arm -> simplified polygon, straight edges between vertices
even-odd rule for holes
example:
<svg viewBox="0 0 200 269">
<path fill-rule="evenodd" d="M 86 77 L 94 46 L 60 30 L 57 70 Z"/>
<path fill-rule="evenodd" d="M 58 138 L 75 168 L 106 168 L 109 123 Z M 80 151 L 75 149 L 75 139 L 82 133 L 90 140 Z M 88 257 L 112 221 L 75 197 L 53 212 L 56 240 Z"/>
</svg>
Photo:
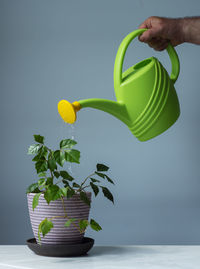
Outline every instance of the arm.
<svg viewBox="0 0 200 269">
<path fill-rule="evenodd" d="M 185 42 L 187 42 L 200 45 L 200 17 L 173 18 L 154 17 L 153 16 L 144 21 L 138 28 L 145 28 L 149 29 L 140 36 L 139 39 L 142 42 L 148 43 L 150 47 L 152 47 L 156 50 L 160 51 L 167 48 L 169 40 L 174 47 Z"/>
</svg>

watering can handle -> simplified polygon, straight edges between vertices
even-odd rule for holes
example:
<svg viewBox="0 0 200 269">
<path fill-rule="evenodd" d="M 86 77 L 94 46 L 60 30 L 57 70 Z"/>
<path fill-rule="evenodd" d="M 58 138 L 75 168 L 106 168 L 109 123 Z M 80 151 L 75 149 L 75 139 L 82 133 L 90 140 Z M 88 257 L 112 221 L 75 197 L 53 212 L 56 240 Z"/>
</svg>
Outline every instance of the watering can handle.
<svg viewBox="0 0 200 269">
<path fill-rule="evenodd" d="M 125 37 L 120 45 L 116 56 L 114 68 L 114 83 L 118 84 L 118 86 L 121 84 L 122 80 L 122 72 L 124 57 L 128 46 L 133 39 L 147 30 L 148 29 L 139 29 L 132 32 Z M 175 50 L 171 44 L 169 42 L 167 49 L 168 54 L 170 58 L 172 66 L 172 69 L 170 77 L 172 82 L 175 83 L 178 77 L 180 69 L 180 65 L 178 56 Z"/>
</svg>

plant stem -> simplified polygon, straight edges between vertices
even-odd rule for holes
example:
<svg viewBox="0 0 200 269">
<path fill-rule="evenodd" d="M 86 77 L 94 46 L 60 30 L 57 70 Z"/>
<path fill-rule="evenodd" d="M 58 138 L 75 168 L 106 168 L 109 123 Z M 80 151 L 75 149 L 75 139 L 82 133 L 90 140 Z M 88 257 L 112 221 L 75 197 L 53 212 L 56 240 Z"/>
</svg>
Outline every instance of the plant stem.
<svg viewBox="0 0 200 269">
<path fill-rule="evenodd" d="M 61 195 L 61 199 L 63 206 L 64 212 L 66 217 L 68 217 L 67 214 L 66 209 L 64 204 L 64 200 L 62 196 Z"/>
<path fill-rule="evenodd" d="M 50 168 L 49 171 L 50 169 L 50 173 L 51 175 L 53 181 L 54 179 L 54 177 L 52 172 Z M 49 154 L 52 154 L 52 150 L 50 149 L 46 146 L 47 150 L 51 153 Z M 49 161 L 45 158 L 47 162 Z"/>
<path fill-rule="evenodd" d="M 62 218 L 66 219 L 64 218 L 69 219 L 69 216 L 68 218 L 65 214 L 65 216 L 54 216 L 48 219 L 51 220 L 52 220 L 56 218 Z M 84 233 L 86 229 L 83 231 L 80 230 L 78 226 L 74 223 L 72 221 L 71 225 L 72 223 L 75 227 L 76 228 L 78 229 L 80 233 Z M 78 221 L 79 221 L 79 220 L 78 219 Z"/>
<path fill-rule="evenodd" d="M 96 174 L 94 173 L 92 173 L 92 174 L 85 178 L 85 179 L 81 184 L 80 186 L 82 187 L 84 185 L 88 178 L 89 178 L 94 175 Z"/>
<path fill-rule="evenodd" d="M 86 188 L 91 186 L 89 185 L 87 185 L 83 187 L 82 190 L 84 190 Z"/>
<path fill-rule="evenodd" d="M 66 216 L 64 217 L 69 219 L 68 215 L 67 214 L 66 209 L 64 204 L 64 200 L 62 196 L 61 195 L 61 200 L 62 202 L 65 215 Z M 74 223 L 72 221 L 72 223 L 79 231 L 81 234 L 81 231 L 78 226 Z"/>
</svg>

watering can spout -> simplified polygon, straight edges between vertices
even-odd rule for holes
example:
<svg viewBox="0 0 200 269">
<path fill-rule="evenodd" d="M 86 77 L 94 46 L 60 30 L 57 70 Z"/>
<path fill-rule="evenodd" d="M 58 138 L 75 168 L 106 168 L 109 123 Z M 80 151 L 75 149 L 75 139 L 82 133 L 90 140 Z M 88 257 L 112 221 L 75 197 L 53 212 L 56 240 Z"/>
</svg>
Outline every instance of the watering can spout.
<svg viewBox="0 0 200 269">
<path fill-rule="evenodd" d="M 130 119 L 125 105 L 122 103 L 110 100 L 104 99 L 98 99 L 94 98 L 92 99 L 88 99 L 77 101 L 71 103 L 66 100 L 61 100 L 58 104 L 58 111 L 63 120 L 68 123 L 71 124 L 75 122 L 77 117 L 76 112 L 83 108 L 84 108 L 88 107 L 97 109 L 108 113 L 114 116 L 123 122 L 128 125 L 130 124 Z"/>
<path fill-rule="evenodd" d="M 76 112 L 80 110 L 81 109 L 80 104 L 81 103 L 77 102 L 71 103 L 66 100 L 62 99 L 64 100 L 59 101 L 58 106 L 58 111 L 62 119 L 67 123 L 71 124 L 75 122 L 76 120 Z"/>
</svg>

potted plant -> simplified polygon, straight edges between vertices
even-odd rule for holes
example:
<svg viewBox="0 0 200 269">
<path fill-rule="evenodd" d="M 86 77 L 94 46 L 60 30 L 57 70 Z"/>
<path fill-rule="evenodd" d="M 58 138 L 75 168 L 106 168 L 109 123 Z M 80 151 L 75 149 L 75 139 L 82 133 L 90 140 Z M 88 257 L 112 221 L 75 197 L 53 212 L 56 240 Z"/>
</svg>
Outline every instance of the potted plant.
<svg viewBox="0 0 200 269">
<path fill-rule="evenodd" d="M 76 181 L 63 167 L 65 162 L 80 163 L 80 151 L 73 147 L 78 143 L 71 139 L 65 139 L 61 141 L 59 149 L 53 150 L 46 146 L 44 142 L 44 137 L 40 135 L 34 135 L 35 144 L 31 145 L 28 150 L 28 154 L 35 155 L 32 160 L 35 164 L 35 168 L 39 179 L 27 188 L 27 195 L 29 212 L 32 228 L 37 244 L 43 245 L 44 244 L 58 244 L 80 244 L 83 240 L 86 229 L 90 226 L 93 230 L 98 231 L 102 229 L 100 225 L 92 217 L 89 221 L 89 212 L 91 204 L 91 194 L 94 193 L 95 197 L 99 194 L 99 190 L 101 190 L 104 196 L 112 202 L 114 203 L 113 195 L 109 190 L 102 182 L 106 180 L 108 182 L 114 184 L 113 180 L 107 175 L 109 167 L 103 164 L 97 164 L 95 171 L 80 182 Z"/>
</svg>

